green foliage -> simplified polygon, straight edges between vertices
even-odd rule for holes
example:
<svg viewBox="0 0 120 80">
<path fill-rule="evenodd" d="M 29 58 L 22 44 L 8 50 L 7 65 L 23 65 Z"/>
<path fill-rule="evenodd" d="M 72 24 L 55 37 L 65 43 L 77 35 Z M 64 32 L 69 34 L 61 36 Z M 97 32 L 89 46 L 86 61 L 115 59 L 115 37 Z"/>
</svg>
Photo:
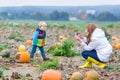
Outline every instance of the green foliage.
<svg viewBox="0 0 120 80">
<path fill-rule="evenodd" d="M 4 70 L 10 70 L 9 67 L 5 66 L 1 68 Z"/>
<path fill-rule="evenodd" d="M 58 47 L 55 48 L 52 52 L 53 55 L 56 56 L 65 56 L 69 57 L 74 56 L 78 54 L 77 52 L 73 50 L 74 44 L 75 43 L 71 40 L 65 40 L 64 42 L 63 40 L 62 46 Z"/>
<path fill-rule="evenodd" d="M 32 62 L 32 64 L 36 65 L 37 64 L 37 60 L 35 59 L 33 59 Z"/>
<path fill-rule="evenodd" d="M 50 53 L 57 47 L 53 45 L 54 46 L 50 46 L 50 48 L 46 51 L 49 53 Z"/>
<path fill-rule="evenodd" d="M 24 41 L 24 39 L 18 31 L 14 32 L 14 30 L 8 38 L 11 39 L 13 39 L 17 41 L 22 41 L 20 42 Z"/>
<path fill-rule="evenodd" d="M 5 70 L 9 70 L 9 68 L 5 66 L 5 67 L 0 68 L 0 77 L 3 77 L 3 74 Z"/>
<path fill-rule="evenodd" d="M 8 48 L 8 45 L 6 44 L 0 44 L 0 51 L 1 51 Z"/>
<path fill-rule="evenodd" d="M 104 30 L 106 38 L 109 40 L 113 37 L 107 32 L 105 28 L 101 28 Z"/>
<path fill-rule="evenodd" d="M 4 58 L 10 58 L 10 52 L 7 52 L 1 55 L 0 56 L 2 56 Z"/>
<path fill-rule="evenodd" d="M 10 35 L 9 38 L 10 39 L 15 39 L 15 36 L 14 35 Z"/>
<path fill-rule="evenodd" d="M 40 65 L 39 70 L 54 69 L 57 69 L 59 61 L 59 59 L 58 58 L 54 58 L 54 59 L 49 60 L 51 61 L 44 62 Z"/>
<path fill-rule="evenodd" d="M 109 40 L 113 37 L 111 35 L 106 32 L 105 31 L 105 35 L 108 40 Z"/>
<path fill-rule="evenodd" d="M 117 21 L 117 17 L 112 14 L 112 13 L 105 11 L 101 13 L 97 16 L 97 19 L 100 21 Z"/>
<path fill-rule="evenodd" d="M 107 68 L 108 71 L 112 71 L 113 70 L 113 66 L 112 65 L 108 65 Z"/>
<path fill-rule="evenodd" d="M 0 77 L 4 76 L 3 75 L 4 70 L 1 68 L 0 69 Z"/>
<path fill-rule="evenodd" d="M 114 71 L 112 70 L 116 71 L 114 70 L 120 70 L 120 68 L 118 64 L 114 65 L 108 65 L 107 70 L 110 71 Z"/>
<path fill-rule="evenodd" d="M 18 75 L 19 79 L 25 79 L 27 77 L 24 75 L 20 74 Z"/>
<path fill-rule="evenodd" d="M 16 37 L 15 39 L 16 41 L 20 41 L 23 42 L 24 41 L 23 37 Z"/>
</svg>

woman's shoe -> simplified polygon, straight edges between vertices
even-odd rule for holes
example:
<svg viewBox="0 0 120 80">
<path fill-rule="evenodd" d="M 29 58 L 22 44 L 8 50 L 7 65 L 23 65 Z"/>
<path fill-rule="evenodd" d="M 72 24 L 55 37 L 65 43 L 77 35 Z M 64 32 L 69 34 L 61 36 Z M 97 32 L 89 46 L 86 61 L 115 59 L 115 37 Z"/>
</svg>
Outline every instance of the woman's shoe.
<svg viewBox="0 0 120 80">
<path fill-rule="evenodd" d="M 107 64 L 106 63 L 100 62 L 91 57 L 86 58 L 91 62 L 92 62 L 97 65 L 98 65 L 99 68 L 106 68 L 107 66 Z"/>
<path fill-rule="evenodd" d="M 82 66 L 80 66 L 78 67 L 82 69 L 83 68 L 92 68 L 92 63 L 87 59 L 85 64 Z"/>
</svg>

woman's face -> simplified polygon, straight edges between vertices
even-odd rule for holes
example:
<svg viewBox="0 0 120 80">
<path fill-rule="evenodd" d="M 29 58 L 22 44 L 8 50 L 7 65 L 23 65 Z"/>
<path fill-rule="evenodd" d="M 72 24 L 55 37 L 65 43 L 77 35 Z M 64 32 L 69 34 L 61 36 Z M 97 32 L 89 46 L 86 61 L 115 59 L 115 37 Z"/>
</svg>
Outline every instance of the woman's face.
<svg viewBox="0 0 120 80">
<path fill-rule="evenodd" d="M 86 35 L 88 35 L 88 30 L 86 28 L 85 31 Z"/>
</svg>

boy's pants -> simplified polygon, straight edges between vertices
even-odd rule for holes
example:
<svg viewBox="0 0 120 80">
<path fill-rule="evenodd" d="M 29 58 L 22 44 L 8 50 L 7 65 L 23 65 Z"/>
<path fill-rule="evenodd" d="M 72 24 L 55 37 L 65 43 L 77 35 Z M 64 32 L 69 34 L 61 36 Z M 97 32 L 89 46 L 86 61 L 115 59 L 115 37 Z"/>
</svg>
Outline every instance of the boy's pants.
<svg viewBox="0 0 120 80">
<path fill-rule="evenodd" d="M 45 59 L 46 58 L 45 54 L 44 47 L 39 47 L 34 45 L 32 47 L 31 55 L 30 53 L 30 58 L 33 58 L 34 56 L 35 51 L 36 52 L 37 47 L 38 47 L 41 52 L 42 58 Z"/>
</svg>

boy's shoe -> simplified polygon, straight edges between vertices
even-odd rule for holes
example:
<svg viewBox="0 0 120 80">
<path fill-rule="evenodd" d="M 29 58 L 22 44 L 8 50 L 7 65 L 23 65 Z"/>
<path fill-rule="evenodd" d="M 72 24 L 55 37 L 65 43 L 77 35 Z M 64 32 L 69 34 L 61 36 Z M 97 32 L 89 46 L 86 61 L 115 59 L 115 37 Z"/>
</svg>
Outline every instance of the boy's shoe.
<svg viewBox="0 0 120 80">
<path fill-rule="evenodd" d="M 33 62 L 33 58 L 30 58 L 30 62 Z"/>
<path fill-rule="evenodd" d="M 48 61 L 50 59 L 46 57 L 46 58 L 42 60 L 44 61 Z"/>
<path fill-rule="evenodd" d="M 41 54 L 43 59 L 43 61 L 46 61 L 50 59 L 48 58 L 47 58 L 45 54 Z"/>
</svg>

